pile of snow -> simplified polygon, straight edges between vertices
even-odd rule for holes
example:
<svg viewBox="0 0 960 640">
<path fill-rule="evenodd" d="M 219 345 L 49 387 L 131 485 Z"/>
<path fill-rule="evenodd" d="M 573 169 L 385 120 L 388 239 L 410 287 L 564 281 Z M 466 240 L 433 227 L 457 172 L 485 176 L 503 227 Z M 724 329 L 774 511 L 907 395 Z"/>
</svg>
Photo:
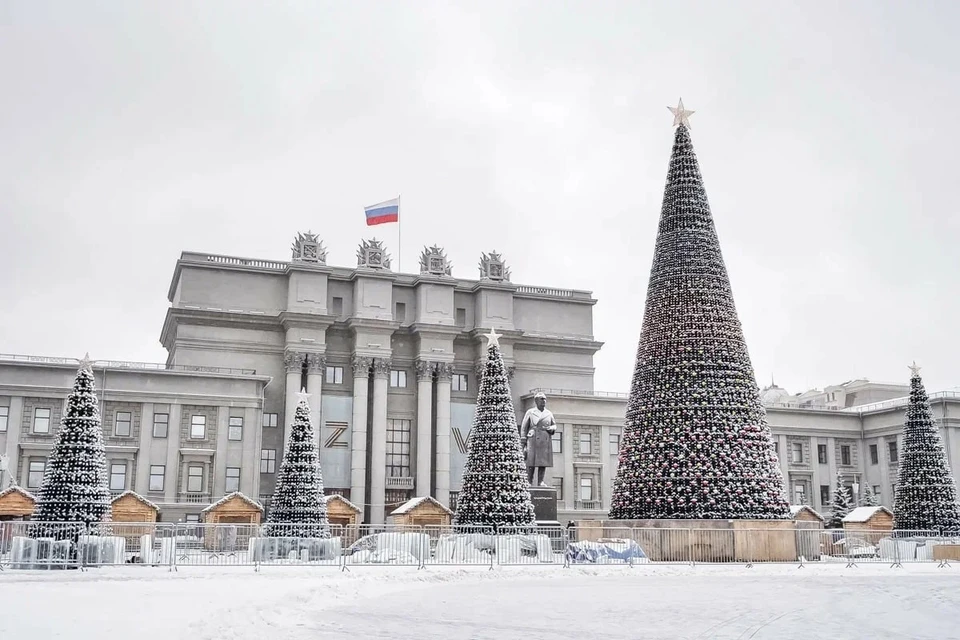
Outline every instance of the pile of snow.
<svg viewBox="0 0 960 640">
<path fill-rule="evenodd" d="M 249 558 L 253 561 L 262 563 L 283 560 L 302 562 L 324 562 L 339 561 L 342 551 L 341 538 L 307 538 L 285 537 L 270 537 L 266 538 L 250 538 L 248 549 Z"/>
<path fill-rule="evenodd" d="M 429 536 L 423 533 L 407 532 L 385 532 L 364 536 L 348 547 L 344 554 L 347 558 L 347 564 L 413 564 L 418 565 L 428 557 L 430 550 Z"/>
<path fill-rule="evenodd" d="M 516 534 L 498 535 L 478 533 L 442 535 L 437 543 L 433 558 L 434 563 L 465 564 L 490 564 L 496 556 L 497 563 L 502 565 L 511 564 L 547 563 L 555 562 L 549 537 L 541 534 L 537 535 Z"/>
<path fill-rule="evenodd" d="M 587 541 L 572 543 L 568 544 L 565 554 L 565 561 L 571 564 L 585 563 L 592 564 L 625 563 L 633 564 L 650 562 L 640 546 L 633 539 L 606 539 L 597 542 Z"/>
</svg>

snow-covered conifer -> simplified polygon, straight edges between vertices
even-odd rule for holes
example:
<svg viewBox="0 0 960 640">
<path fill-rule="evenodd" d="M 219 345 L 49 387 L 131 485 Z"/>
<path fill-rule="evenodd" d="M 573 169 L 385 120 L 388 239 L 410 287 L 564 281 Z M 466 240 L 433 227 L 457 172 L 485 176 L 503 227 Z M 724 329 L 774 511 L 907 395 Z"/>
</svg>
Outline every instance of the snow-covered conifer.
<svg viewBox="0 0 960 640">
<path fill-rule="evenodd" d="M 454 524 L 499 527 L 523 527 L 535 524 L 535 515 L 525 471 L 525 466 L 508 378 L 495 331 L 491 329 L 488 339 L 486 366 L 479 386 L 475 417 L 469 440 L 469 448 L 454 519 Z"/>
<path fill-rule="evenodd" d="M 836 482 L 833 492 L 830 507 L 830 512 L 825 524 L 826 528 L 842 528 L 842 520 L 853 509 L 852 500 L 850 492 L 843 483 L 841 474 L 837 473 Z"/>
<path fill-rule="evenodd" d="M 310 415 L 310 409 L 305 392 L 301 392 L 283 459 L 277 476 L 274 494 L 268 513 L 264 536 L 271 537 L 327 538 L 331 535 L 324 492 L 321 466 Z"/>
</svg>

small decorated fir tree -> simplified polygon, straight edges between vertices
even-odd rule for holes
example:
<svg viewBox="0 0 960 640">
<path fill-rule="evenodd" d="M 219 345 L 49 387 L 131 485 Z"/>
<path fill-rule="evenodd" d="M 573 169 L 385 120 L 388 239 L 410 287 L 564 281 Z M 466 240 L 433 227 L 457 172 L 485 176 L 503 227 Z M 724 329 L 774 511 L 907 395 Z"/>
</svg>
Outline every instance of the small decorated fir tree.
<svg viewBox="0 0 960 640">
<path fill-rule="evenodd" d="M 825 525 L 828 528 L 842 528 L 842 519 L 852 511 L 852 499 L 849 491 L 842 481 L 842 477 L 838 472 L 830 506 L 831 509 Z"/>
<path fill-rule="evenodd" d="M 681 102 L 674 112 L 676 129 L 663 199 L 640 336 L 627 405 L 617 472 L 614 480 L 610 512 L 611 519 L 788 519 L 783 479 L 745 341 L 687 121 L 689 114 Z"/>
<path fill-rule="evenodd" d="M 480 384 L 473 427 L 470 436 L 470 444 L 453 524 L 497 527 L 526 527 L 535 524 L 535 515 L 525 471 L 525 467 L 507 373 L 500 350 L 497 335 L 492 328 L 488 338 L 486 366 Z"/>
<path fill-rule="evenodd" d="M 915 364 L 910 367 L 912 373 L 910 383 L 911 389 L 904 424 L 894 507 L 894 528 L 900 530 L 932 530 L 950 532 L 960 532 L 960 513 L 957 502 L 957 493 L 939 430 L 933 417 L 926 391 L 919 373 L 919 368 Z"/>
<path fill-rule="evenodd" d="M 80 532 L 80 528 L 71 528 L 44 523 L 75 523 L 91 533 L 98 533 L 94 526 L 109 518 L 111 494 L 108 487 L 106 461 L 95 381 L 88 355 L 81 363 L 50 455 L 48 459 L 32 519 L 36 524 L 32 533 L 38 537 L 51 537 L 61 539 L 73 538 Z"/>
<path fill-rule="evenodd" d="M 299 400 L 284 456 L 276 480 L 275 490 L 264 530 L 264 537 L 327 538 L 331 535 L 324 492 L 322 474 L 306 392 L 301 392 L 298 396 Z"/>
<path fill-rule="evenodd" d="M 879 500 L 872 488 L 868 483 L 865 487 L 861 501 L 861 506 L 879 506 Z"/>
</svg>

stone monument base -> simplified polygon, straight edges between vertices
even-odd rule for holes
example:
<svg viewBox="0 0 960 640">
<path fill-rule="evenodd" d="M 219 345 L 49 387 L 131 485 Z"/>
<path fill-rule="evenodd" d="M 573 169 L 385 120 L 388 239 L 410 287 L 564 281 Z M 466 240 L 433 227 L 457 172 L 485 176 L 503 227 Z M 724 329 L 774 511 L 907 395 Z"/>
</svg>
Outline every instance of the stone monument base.
<svg viewBox="0 0 960 640">
<path fill-rule="evenodd" d="M 656 562 L 783 562 L 798 561 L 798 546 L 804 546 L 796 522 L 789 520 L 703 520 L 681 519 L 650 519 L 646 520 L 581 520 L 576 523 L 577 541 L 597 541 L 604 538 L 631 538 L 636 541 L 650 560 Z"/>
<path fill-rule="evenodd" d="M 538 525 L 543 526 L 558 526 L 557 492 L 555 488 L 549 487 L 531 487 L 530 491 L 535 513 L 535 519 Z"/>
</svg>

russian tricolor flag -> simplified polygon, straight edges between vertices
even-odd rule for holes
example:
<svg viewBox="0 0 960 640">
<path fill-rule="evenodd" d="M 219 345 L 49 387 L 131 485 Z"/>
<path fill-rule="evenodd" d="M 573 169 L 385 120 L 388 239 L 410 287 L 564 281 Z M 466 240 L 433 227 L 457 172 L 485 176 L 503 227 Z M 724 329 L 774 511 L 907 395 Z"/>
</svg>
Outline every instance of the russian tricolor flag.
<svg viewBox="0 0 960 640">
<path fill-rule="evenodd" d="M 385 223 L 398 222 L 400 199 L 399 197 L 373 205 L 364 208 L 367 226 L 379 225 Z"/>
</svg>

